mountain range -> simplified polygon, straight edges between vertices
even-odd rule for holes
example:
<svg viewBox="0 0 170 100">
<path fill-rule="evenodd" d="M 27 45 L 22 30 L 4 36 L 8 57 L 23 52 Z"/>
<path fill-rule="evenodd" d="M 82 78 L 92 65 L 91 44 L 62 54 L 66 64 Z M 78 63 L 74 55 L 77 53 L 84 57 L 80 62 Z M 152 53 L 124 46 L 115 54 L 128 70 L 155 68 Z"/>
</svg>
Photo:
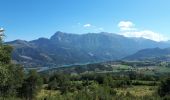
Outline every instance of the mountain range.
<svg viewBox="0 0 170 100">
<path fill-rule="evenodd" d="M 157 48 L 144 49 L 139 51 L 134 54 L 131 55 L 124 58 L 124 60 L 151 60 L 154 61 L 152 60 L 157 61 L 170 61 L 170 48 L 166 48 L 162 49 L 157 47 Z"/>
<path fill-rule="evenodd" d="M 41 38 L 34 40 L 30 41 L 20 40 L 16 40 L 9 42 L 5 43 L 11 45 L 15 48 L 14 49 L 12 54 L 13 62 L 18 63 L 24 65 L 24 67 L 37 67 L 56 66 L 70 64 L 88 63 L 105 61 L 116 60 L 121 59 L 125 57 L 133 54 L 140 50 L 148 48 L 154 48 L 158 47 L 161 48 L 165 48 L 170 47 L 170 43 L 168 42 L 158 42 L 142 38 L 131 38 L 125 37 L 121 35 L 110 33 L 103 32 L 99 33 L 94 33 L 80 34 L 65 33 L 63 32 L 57 31 L 57 32 L 48 39 L 49 38 Z"/>
</svg>

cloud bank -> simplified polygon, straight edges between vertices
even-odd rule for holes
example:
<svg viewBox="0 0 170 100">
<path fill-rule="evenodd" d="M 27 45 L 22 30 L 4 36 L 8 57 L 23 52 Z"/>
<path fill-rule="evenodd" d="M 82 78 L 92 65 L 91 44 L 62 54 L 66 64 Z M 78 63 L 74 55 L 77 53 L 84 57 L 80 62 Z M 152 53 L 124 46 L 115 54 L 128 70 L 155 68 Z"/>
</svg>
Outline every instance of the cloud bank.
<svg viewBox="0 0 170 100">
<path fill-rule="evenodd" d="M 140 30 L 137 28 L 136 28 L 134 23 L 130 21 L 120 21 L 118 24 L 118 26 L 120 30 L 120 34 L 126 37 L 132 37 L 143 38 L 153 40 L 158 42 L 163 41 L 167 41 L 168 39 L 168 38 L 159 33 L 151 31 L 152 30 Z"/>
</svg>

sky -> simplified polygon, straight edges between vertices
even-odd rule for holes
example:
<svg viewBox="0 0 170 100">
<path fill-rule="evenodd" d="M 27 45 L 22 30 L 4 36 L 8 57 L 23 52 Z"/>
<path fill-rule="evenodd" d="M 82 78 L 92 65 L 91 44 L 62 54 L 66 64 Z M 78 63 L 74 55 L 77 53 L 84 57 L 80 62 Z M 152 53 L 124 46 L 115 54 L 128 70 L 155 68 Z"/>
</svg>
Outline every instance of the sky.
<svg viewBox="0 0 170 100">
<path fill-rule="evenodd" d="M 3 27 L 5 30 L 5 41 L 11 41 L 17 39 L 28 40 L 28 41 L 36 39 L 42 37 L 50 38 L 56 31 L 60 31 L 79 34 L 91 33 L 106 32 L 119 34 L 123 35 L 127 37 L 141 37 L 152 40 L 157 41 L 165 41 L 170 39 L 170 27 L 169 29 L 170 23 L 170 0 L 0 0 L 0 27 Z"/>
</svg>

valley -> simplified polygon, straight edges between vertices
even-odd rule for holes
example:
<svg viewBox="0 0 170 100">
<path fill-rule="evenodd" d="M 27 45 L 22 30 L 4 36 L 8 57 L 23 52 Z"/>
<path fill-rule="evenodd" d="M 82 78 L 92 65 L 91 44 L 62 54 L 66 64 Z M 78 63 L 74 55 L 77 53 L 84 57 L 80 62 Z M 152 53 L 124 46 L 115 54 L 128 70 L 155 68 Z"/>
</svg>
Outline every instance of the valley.
<svg viewBox="0 0 170 100">
<path fill-rule="evenodd" d="M 19 68 L 23 68 L 23 73 L 22 71 L 16 74 L 25 74 L 24 82 L 17 80 L 21 82 L 17 88 L 17 97 L 8 98 L 8 99 L 17 100 L 22 98 L 26 99 L 30 99 L 34 98 L 37 100 L 47 99 L 48 100 L 66 100 L 125 100 L 160 100 L 163 98 L 167 99 L 170 94 L 164 93 L 164 82 L 169 82 L 170 70 L 170 61 L 169 54 L 170 56 L 169 42 L 158 42 L 142 38 L 129 38 L 119 35 L 111 33 L 101 32 L 103 33 L 89 33 L 81 35 L 73 34 L 69 33 L 65 33 L 58 31 L 49 39 L 47 38 L 40 38 L 32 41 L 18 40 L 13 41 L 4 43 L 4 47 L 6 45 L 13 48 L 13 52 L 11 50 L 12 64 L 20 66 Z M 32 83 L 38 87 L 34 89 L 30 87 Z M 33 89 L 35 93 L 30 93 Z M 31 81 L 31 84 L 28 82 Z"/>
<path fill-rule="evenodd" d="M 170 24 L 170 0 L 0 0 L 0 83 L 0 100 L 170 100 L 170 32 L 169 28 Z"/>
<path fill-rule="evenodd" d="M 110 38 L 104 33 L 79 35 L 67 34 L 58 32 L 50 39 L 40 39 L 33 41 L 27 42 L 29 41 L 18 40 L 6 43 L 1 45 L 0 52 L 0 64 L 7 67 L 1 67 L 0 73 L 2 78 L 0 78 L 1 84 L 0 95 L 0 100 L 4 100 L 4 98 L 8 100 L 44 100 L 92 100 L 139 100 L 154 100 L 169 99 L 169 92 L 170 72 L 170 64 L 169 57 L 170 49 L 168 48 L 169 44 L 164 42 L 155 42 L 150 40 L 142 39 L 142 42 L 139 43 L 140 39 L 137 41 L 133 39 L 127 38 L 113 34 L 108 34 L 112 38 L 106 43 L 113 42 L 109 45 L 105 45 L 106 39 Z M 133 45 L 132 47 L 126 47 L 125 45 L 127 41 L 131 41 Z M 81 36 L 81 40 L 86 37 L 85 42 L 78 42 Z M 119 38 L 116 42 L 119 44 L 114 44 L 113 40 L 115 41 L 115 37 Z M 151 44 L 154 48 L 147 48 L 151 46 L 147 44 Z M 105 35 L 104 42 L 101 42 L 101 41 Z M 124 42 L 118 42 L 119 39 L 122 41 L 127 40 Z M 135 47 L 138 45 L 142 46 L 144 47 Z M 116 48 L 121 45 L 124 47 Z M 124 51 L 125 47 L 127 49 L 125 53 Z M 42 43 L 42 40 L 46 42 Z M 91 52 L 95 52 L 92 54 Z"/>
<path fill-rule="evenodd" d="M 60 67 L 40 72 L 42 76 L 50 75 L 49 80 L 52 80 L 47 84 L 49 85 L 44 85 L 44 89 L 37 95 L 37 98 L 46 98 L 52 100 L 56 98 L 75 99 L 80 99 L 84 98 L 85 100 L 89 98 L 92 99 L 100 98 L 104 98 L 104 100 L 119 100 L 117 99 L 126 100 L 128 99 L 133 100 L 161 100 L 161 98 L 157 95 L 157 91 L 159 90 L 160 85 L 164 79 L 169 78 L 170 74 L 170 69 L 169 62 L 164 62 L 138 61 L 108 61 L 110 62 L 95 63 L 91 64 L 79 65 L 72 65 L 68 67 Z M 53 82 L 55 82 L 54 77 L 59 81 L 61 76 L 67 83 L 69 79 L 71 87 L 65 84 L 66 88 L 68 86 L 68 90 L 67 94 L 60 95 L 62 94 L 62 90 L 54 85 Z"/>
</svg>

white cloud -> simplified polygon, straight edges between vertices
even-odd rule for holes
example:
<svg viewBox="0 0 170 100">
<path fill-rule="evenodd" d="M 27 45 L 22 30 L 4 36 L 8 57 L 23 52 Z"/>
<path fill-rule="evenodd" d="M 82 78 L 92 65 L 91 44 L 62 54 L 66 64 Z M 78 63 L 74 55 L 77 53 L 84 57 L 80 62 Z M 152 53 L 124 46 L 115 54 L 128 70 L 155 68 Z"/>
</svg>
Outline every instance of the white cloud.
<svg viewBox="0 0 170 100">
<path fill-rule="evenodd" d="M 136 28 L 135 29 L 135 24 L 131 23 L 133 22 L 127 21 L 121 21 L 118 25 L 118 26 L 120 29 L 121 33 L 120 34 L 125 36 L 126 37 L 135 37 L 140 38 L 141 37 L 147 39 L 153 40 L 158 42 L 161 41 L 167 41 L 168 39 L 168 38 L 159 33 L 151 31 L 152 30 L 140 30 Z"/>
<path fill-rule="evenodd" d="M 89 24 L 85 24 L 85 25 L 82 26 L 84 27 L 91 27 L 93 25 Z"/>
<path fill-rule="evenodd" d="M 83 26 L 86 30 L 90 30 L 92 33 L 92 31 L 95 32 L 99 32 L 104 31 L 104 28 L 103 27 L 99 27 L 91 24 L 84 24 Z"/>
<path fill-rule="evenodd" d="M 0 28 L 0 38 L 2 38 L 4 30 L 3 28 Z"/>
<path fill-rule="evenodd" d="M 129 21 L 121 21 L 120 23 L 119 21 L 118 27 L 119 27 L 121 31 L 128 31 L 137 30 L 133 27 L 136 25 Z"/>
<path fill-rule="evenodd" d="M 5 30 L 2 28 L 0 28 L 0 32 L 3 32 Z"/>
<path fill-rule="evenodd" d="M 147 30 L 143 30 L 141 31 L 127 32 L 122 33 L 122 35 L 126 36 L 127 37 L 139 37 L 137 38 L 142 37 L 143 38 L 152 40 L 160 42 L 158 41 L 165 41 L 169 39 L 167 38 L 162 35 L 158 33 L 152 32 L 154 31 Z"/>
</svg>

